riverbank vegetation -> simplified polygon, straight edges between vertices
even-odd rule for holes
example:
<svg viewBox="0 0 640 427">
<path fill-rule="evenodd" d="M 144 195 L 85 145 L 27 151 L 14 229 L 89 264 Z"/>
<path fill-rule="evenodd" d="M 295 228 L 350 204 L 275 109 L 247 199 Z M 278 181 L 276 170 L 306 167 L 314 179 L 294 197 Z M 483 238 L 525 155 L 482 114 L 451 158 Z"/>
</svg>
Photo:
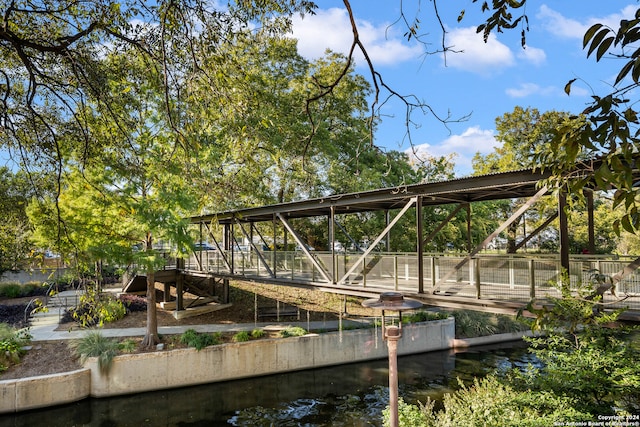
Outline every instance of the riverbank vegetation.
<svg viewBox="0 0 640 427">
<path fill-rule="evenodd" d="M 531 324 L 534 330 L 544 332 L 542 336 L 527 339 L 531 350 L 541 363 L 476 380 L 472 385 L 461 385 L 459 390 L 446 395 L 440 407 L 430 400 L 415 406 L 401 402 L 399 410 L 401 426 L 422 426 L 481 425 L 504 426 L 522 425 L 531 426 L 546 426 L 560 423 L 597 421 L 604 416 L 622 422 L 635 420 L 640 410 L 640 366 L 636 363 L 640 355 L 640 344 L 636 329 L 618 322 L 619 311 L 605 312 L 598 298 L 589 298 L 590 290 L 588 286 L 577 290 L 561 283 L 562 298 L 553 298 L 550 305 L 538 306 L 531 302 L 528 309 L 537 316 Z"/>
</svg>

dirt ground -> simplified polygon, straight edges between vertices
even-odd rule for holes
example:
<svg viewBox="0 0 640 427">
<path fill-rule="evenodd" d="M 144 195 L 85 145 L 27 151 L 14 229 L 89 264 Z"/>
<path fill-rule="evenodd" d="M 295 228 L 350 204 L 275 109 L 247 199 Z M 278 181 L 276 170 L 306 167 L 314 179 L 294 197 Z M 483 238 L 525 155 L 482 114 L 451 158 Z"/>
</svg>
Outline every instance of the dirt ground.
<svg viewBox="0 0 640 427">
<path fill-rule="evenodd" d="M 231 307 L 217 311 L 178 320 L 173 317 L 172 313 L 161 309 L 158 303 L 157 310 L 158 326 L 169 326 L 226 323 L 253 323 L 256 319 L 256 307 L 265 308 L 275 308 L 277 301 L 300 308 L 300 320 L 304 321 L 308 319 L 312 321 L 335 320 L 344 310 L 346 304 L 346 311 L 350 317 L 371 316 L 371 311 L 361 306 L 362 299 L 300 288 L 276 286 L 242 282 L 234 282 L 230 288 Z M 29 377 L 71 371 L 81 367 L 78 357 L 68 341 L 33 342 L 31 347 L 18 365 L 13 366 L 0 374 L 0 380 Z M 132 312 L 119 321 L 106 324 L 103 328 L 125 328 L 146 326 L 146 312 Z M 78 329 L 79 325 L 66 323 L 59 326 L 58 330 Z M 297 322 L 297 316 L 281 317 L 281 323 Z M 176 340 L 174 336 L 161 337 L 165 343 L 170 341 L 172 348 Z M 257 319 L 260 322 L 267 321 L 271 323 L 277 322 L 274 317 Z M 162 301 L 162 293 L 158 290 L 157 295 L 158 301 Z"/>
</svg>

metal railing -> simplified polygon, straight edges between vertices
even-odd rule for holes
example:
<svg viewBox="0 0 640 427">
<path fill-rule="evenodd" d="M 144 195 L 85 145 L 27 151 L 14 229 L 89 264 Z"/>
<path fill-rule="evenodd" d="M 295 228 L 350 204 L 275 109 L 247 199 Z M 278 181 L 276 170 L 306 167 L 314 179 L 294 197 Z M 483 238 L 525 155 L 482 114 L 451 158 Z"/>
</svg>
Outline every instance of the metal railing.
<svg viewBox="0 0 640 427">
<path fill-rule="evenodd" d="M 525 301 L 533 297 L 560 296 L 555 286 L 561 279 L 562 271 L 558 255 L 519 254 L 515 255 L 481 254 L 471 257 L 460 254 L 429 253 L 423 256 L 423 274 L 424 292 L 478 298 Z M 314 251 L 312 255 L 325 270 L 334 283 L 339 282 L 346 286 L 383 288 L 411 292 L 418 292 L 418 253 L 395 253 L 375 252 L 363 259 L 359 253 Z M 271 277 L 299 282 L 326 283 L 313 262 L 301 251 L 263 251 L 259 255 L 251 251 L 223 251 L 197 251 L 185 264 L 186 269 L 243 277 L 267 279 Z M 611 275 L 620 271 L 633 259 L 614 256 L 595 256 L 581 255 L 572 257 L 570 261 L 569 277 L 572 288 L 588 282 L 593 271 Z M 634 272 L 618 283 L 618 292 L 640 298 L 640 273 Z M 344 276 L 357 262 L 357 267 L 350 275 Z"/>
</svg>

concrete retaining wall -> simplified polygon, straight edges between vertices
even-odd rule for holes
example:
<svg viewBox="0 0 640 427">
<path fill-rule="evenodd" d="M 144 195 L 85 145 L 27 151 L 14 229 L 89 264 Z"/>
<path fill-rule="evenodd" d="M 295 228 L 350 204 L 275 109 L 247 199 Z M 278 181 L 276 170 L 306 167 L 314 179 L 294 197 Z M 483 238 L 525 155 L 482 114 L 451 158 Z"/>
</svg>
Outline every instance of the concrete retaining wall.
<svg viewBox="0 0 640 427">
<path fill-rule="evenodd" d="M 91 388 L 91 370 L 86 368 L 69 372 L 50 375 L 0 381 L 0 413 L 15 412 L 63 404 L 81 400 L 89 396 Z"/>
<path fill-rule="evenodd" d="M 232 343 L 213 346 L 200 350 L 188 349 L 116 356 L 108 373 L 104 375 L 100 374 L 96 359 L 89 359 L 85 366 L 91 369 L 91 397 L 103 397 L 180 387 L 292 371 L 385 358 L 387 354 L 386 344 L 382 339 L 381 330 L 372 328 L 357 330 L 308 335 L 301 337 L 264 339 L 242 343 Z M 444 320 L 407 325 L 403 329 L 403 338 L 399 341 L 398 355 L 406 355 L 450 348 L 454 338 L 454 318 Z"/>
<path fill-rule="evenodd" d="M 61 276 L 65 274 L 67 269 L 63 268 L 58 269 L 52 268 L 44 268 L 42 269 L 35 269 L 19 271 L 8 271 L 0 275 L 0 283 L 8 283 L 15 282 L 23 284 L 33 282 L 44 282 L 56 277 L 57 276 Z"/>
<path fill-rule="evenodd" d="M 85 369 L 66 373 L 22 379 L 0 381 L 0 414 L 68 403 L 90 397 L 104 397 L 158 390 L 300 370 L 386 358 L 387 349 L 379 328 L 372 328 L 310 335 L 299 337 L 255 340 L 243 343 L 231 343 L 208 347 L 198 351 L 193 348 L 116 356 L 108 374 L 101 374 L 95 357 L 85 362 Z M 403 336 L 398 345 L 398 355 L 405 355 L 452 348 L 455 335 L 454 318 L 443 320 L 407 325 L 403 326 Z"/>
</svg>

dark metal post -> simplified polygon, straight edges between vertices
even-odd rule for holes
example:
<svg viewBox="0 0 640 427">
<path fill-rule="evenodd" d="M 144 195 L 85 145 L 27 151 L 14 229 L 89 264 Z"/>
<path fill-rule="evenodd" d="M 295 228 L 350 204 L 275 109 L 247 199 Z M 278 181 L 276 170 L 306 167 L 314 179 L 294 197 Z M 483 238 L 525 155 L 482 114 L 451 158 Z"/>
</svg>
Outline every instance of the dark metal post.
<svg viewBox="0 0 640 427">
<path fill-rule="evenodd" d="M 559 230 L 560 234 L 560 266 L 569 274 L 570 263 L 569 260 L 569 245 L 568 224 L 568 220 L 566 212 L 566 191 L 561 190 L 558 195 Z"/>
<path fill-rule="evenodd" d="M 387 341 L 389 370 L 389 390 L 390 424 L 391 427 L 398 427 L 399 422 L 398 411 L 398 380 L 397 357 L 397 350 L 398 342 L 402 336 L 402 311 L 414 309 L 421 307 L 422 303 L 416 300 L 406 299 L 399 292 L 386 292 L 381 294 L 378 299 L 369 299 L 362 302 L 363 307 L 375 308 L 382 310 L 382 327 L 383 339 Z M 385 318 L 385 311 L 397 311 L 399 315 L 399 320 L 398 325 L 386 325 Z"/>
<path fill-rule="evenodd" d="M 418 278 L 418 293 L 424 293 L 424 241 L 423 237 L 424 233 L 423 228 L 423 215 L 422 196 L 418 196 L 416 199 L 416 216 L 417 238 L 417 252 L 418 260 L 417 258 Z"/>
<path fill-rule="evenodd" d="M 398 406 L 398 380 L 397 357 L 397 351 L 398 341 L 401 337 L 401 330 L 398 326 L 393 325 L 386 327 L 386 334 L 388 351 L 389 365 L 389 394 L 390 416 L 390 427 L 398 427 L 399 423 Z"/>
</svg>

